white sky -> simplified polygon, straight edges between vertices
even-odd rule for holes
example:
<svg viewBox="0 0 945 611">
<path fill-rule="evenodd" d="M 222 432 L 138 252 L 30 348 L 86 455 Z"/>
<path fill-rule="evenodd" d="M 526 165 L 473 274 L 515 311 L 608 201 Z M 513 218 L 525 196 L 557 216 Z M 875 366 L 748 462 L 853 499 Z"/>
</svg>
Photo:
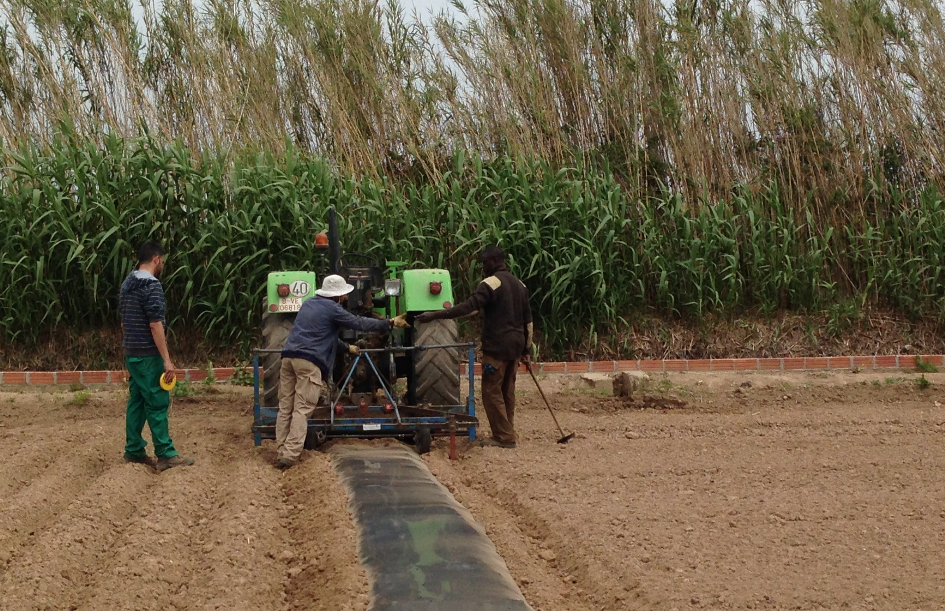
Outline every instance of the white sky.
<svg viewBox="0 0 945 611">
<path fill-rule="evenodd" d="M 399 0 L 406 14 L 412 17 L 414 13 L 418 13 L 424 23 L 431 24 L 433 16 L 444 10 L 451 12 L 456 12 L 448 0 Z M 162 4 L 161 0 L 132 0 L 132 14 L 137 16 L 140 21 L 141 10 L 140 5 L 144 1 L 158 7 Z M 194 4 L 199 7 L 204 4 L 203 0 L 193 0 Z M 470 8 L 471 2 L 466 7 Z"/>
<path fill-rule="evenodd" d="M 451 11 L 455 10 L 447 0 L 401 0 L 402 5 L 412 14 L 415 10 L 420 13 L 425 22 L 429 22 L 430 17 L 444 10 Z"/>
</svg>

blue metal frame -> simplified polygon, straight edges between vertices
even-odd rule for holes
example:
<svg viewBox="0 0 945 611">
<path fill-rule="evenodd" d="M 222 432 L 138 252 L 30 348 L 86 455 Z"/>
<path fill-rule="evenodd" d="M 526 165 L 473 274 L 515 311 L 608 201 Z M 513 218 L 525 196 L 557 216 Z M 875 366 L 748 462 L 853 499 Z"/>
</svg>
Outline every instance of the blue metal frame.
<svg viewBox="0 0 945 611">
<path fill-rule="evenodd" d="M 424 427 L 441 432 L 448 429 L 451 415 L 460 417 L 455 421 L 458 431 L 468 430 L 469 440 L 475 440 L 478 421 L 475 416 L 474 367 L 475 343 L 464 344 L 408 347 L 394 347 L 387 349 L 363 350 L 355 359 L 348 371 L 340 388 L 345 388 L 361 359 L 365 359 L 380 382 L 386 396 L 394 409 L 395 421 L 388 417 L 350 416 L 336 417 L 335 410 L 341 393 L 330 402 L 328 420 L 309 419 L 308 429 L 321 430 L 328 437 L 350 437 L 369 438 L 413 435 Z M 369 354 L 426 349 L 468 348 L 467 368 L 469 389 L 465 405 L 438 406 L 436 410 L 399 405 Z M 272 427 L 278 414 L 278 407 L 261 406 L 259 354 L 277 351 L 253 350 L 254 418 L 253 432 L 255 445 L 260 446 L 263 439 L 273 439 L 274 435 L 263 431 Z M 368 412 L 383 412 L 385 406 L 368 406 Z M 357 411 L 359 406 L 342 406 L 343 411 Z"/>
</svg>

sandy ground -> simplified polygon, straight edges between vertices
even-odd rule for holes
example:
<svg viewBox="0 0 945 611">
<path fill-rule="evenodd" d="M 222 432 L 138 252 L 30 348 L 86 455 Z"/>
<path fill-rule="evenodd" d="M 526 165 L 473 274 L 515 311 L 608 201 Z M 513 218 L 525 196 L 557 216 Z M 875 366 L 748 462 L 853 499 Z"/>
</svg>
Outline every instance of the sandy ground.
<svg viewBox="0 0 945 611">
<path fill-rule="evenodd" d="M 274 457 L 271 447 L 254 448 L 249 434 L 251 397 L 246 390 L 223 386 L 215 393 L 176 401 L 171 411 L 171 432 L 180 453 L 196 457 L 197 465 L 157 474 L 145 466 L 123 464 L 123 400 L 120 391 L 97 392 L 83 405 L 69 404 L 75 393 L 0 393 L 0 444 L 4 454 L 0 473 L 0 609 L 14 611 L 76 609 L 92 611 L 111 610 L 307 609 L 329 611 L 364 609 L 367 604 L 367 578 L 357 564 L 354 528 L 347 516 L 345 492 L 332 476 L 326 454 L 311 453 L 300 467 L 283 475 L 268 464 Z"/>
<path fill-rule="evenodd" d="M 533 608 L 546 611 L 642 609 L 945 609 L 945 374 L 926 374 L 931 386 L 921 391 L 916 374 L 846 373 L 824 374 L 683 374 L 653 378 L 646 392 L 650 400 L 620 401 L 585 386 L 577 377 L 544 380 L 563 426 L 579 435 L 563 447 L 529 380 L 520 378 L 519 450 L 461 446 L 461 461 L 449 461 L 443 440 L 426 459 L 437 476 L 486 528 Z M 302 466 L 283 474 L 271 468 L 272 446 L 252 447 L 248 389 L 219 386 L 216 392 L 175 402 L 171 417 L 172 434 L 182 453 L 198 458 L 197 466 L 156 475 L 143 466 L 122 464 L 123 402 L 121 391 L 97 391 L 84 403 L 73 403 L 74 392 L 2 392 L 0 398 L 0 610 L 291 609 L 360 611 L 367 608 L 367 579 L 357 563 L 355 530 L 347 514 L 345 493 L 331 472 L 328 454 L 307 451 Z"/>
<path fill-rule="evenodd" d="M 839 373 L 775 375 L 678 375 L 653 379 L 650 394 L 685 401 L 688 407 L 639 409 L 643 401 L 624 402 L 554 380 L 548 382 L 564 428 L 579 435 L 564 447 L 555 443 L 554 425 L 529 391 L 516 422 L 523 440 L 516 451 L 488 448 L 467 451 L 461 460 L 452 464 L 441 447 L 428 459 L 435 473 L 488 529 L 531 605 L 543 610 L 652 609 L 857 609 L 922 610 L 945 609 L 945 406 L 945 375 L 927 375 L 933 385 L 920 391 L 914 374 Z M 655 400 L 646 404 L 674 406 L 676 402 Z"/>
</svg>

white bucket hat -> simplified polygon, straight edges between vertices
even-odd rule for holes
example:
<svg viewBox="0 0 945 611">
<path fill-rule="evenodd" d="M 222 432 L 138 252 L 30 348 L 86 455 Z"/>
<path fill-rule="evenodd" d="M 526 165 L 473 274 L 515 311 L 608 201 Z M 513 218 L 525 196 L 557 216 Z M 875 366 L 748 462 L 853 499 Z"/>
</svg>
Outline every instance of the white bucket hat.
<svg viewBox="0 0 945 611">
<path fill-rule="evenodd" d="M 329 275 L 324 278 L 321 289 L 316 290 L 316 294 L 323 297 L 337 297 L 345 295 L 354 290 L 354 286 L 349 284 L 339 275 Z"/>
</svg>

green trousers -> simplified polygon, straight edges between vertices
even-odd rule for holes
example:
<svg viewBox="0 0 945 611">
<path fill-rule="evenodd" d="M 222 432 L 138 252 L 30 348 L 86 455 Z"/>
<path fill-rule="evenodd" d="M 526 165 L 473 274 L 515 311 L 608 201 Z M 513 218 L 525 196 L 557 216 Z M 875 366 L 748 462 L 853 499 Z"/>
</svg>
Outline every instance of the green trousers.
<svg viewBox="0 0 945 611">
<path fill-rule="evenodd" d="M 126 413 L 126 437 L 125 456 L 131 458 L 145 457 L 147 443 L 142 436 L 144 425 L 148 424 L 155 449 L 155 455 L 159 458 L 170 458 L 178 455 L 169 434 L 168 413 L 170 402 L 170 395 L 160 387 L 159 379 L 164 372 L 164 361 L 159 355 L 149 357 L 126 357 L 125 362 L 129 375 L 129 389 L 130 393 Z"/>
</svg>

